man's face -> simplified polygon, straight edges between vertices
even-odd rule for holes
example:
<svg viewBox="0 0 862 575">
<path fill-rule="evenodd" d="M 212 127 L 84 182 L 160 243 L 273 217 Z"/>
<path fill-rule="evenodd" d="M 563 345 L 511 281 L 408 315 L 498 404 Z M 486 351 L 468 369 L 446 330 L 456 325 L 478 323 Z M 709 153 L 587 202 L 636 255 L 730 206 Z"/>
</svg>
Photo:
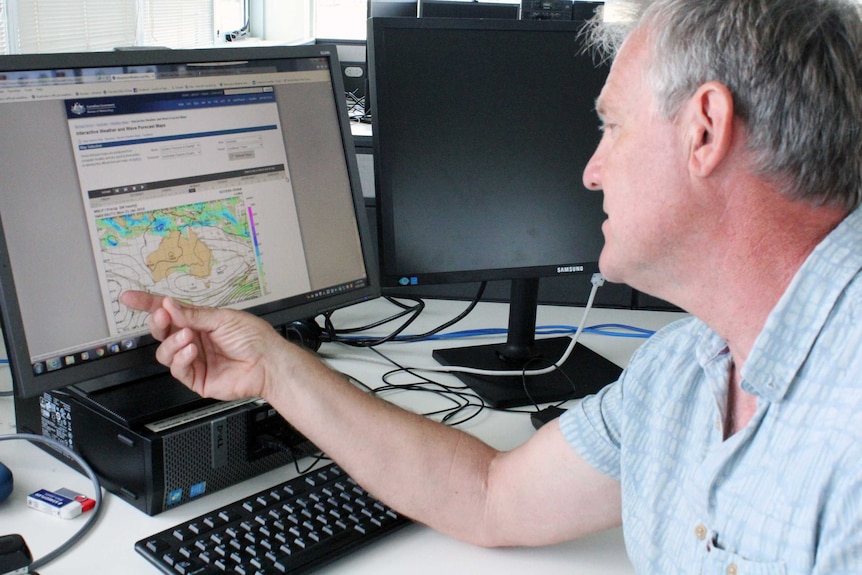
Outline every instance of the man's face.
<svg viewBox="0 0 862 575">
<path fill-rule="evenodd" d="M 662 119 L 655 109 L 653 93 L 646 82 L 645 71 L 649 56 L 643 33 L 636 33 L 623 46 L 614 63 L 597 103 L 597 109 L 603 123 L 603 137 L 584 173 L 584 184 L 590 189 L 604 191 L 604 210 L 608 217 L 602 227 L 605 243 L 600 259 L 600 268 L 607 279 L 628 284 L 649 293 L 655 293 L 656 281 L 667 281 L 666 273 L 673 268 L 677 244 L 687 223 L 686 160 L 680 132 L 675 123 Z"/>
</svg>

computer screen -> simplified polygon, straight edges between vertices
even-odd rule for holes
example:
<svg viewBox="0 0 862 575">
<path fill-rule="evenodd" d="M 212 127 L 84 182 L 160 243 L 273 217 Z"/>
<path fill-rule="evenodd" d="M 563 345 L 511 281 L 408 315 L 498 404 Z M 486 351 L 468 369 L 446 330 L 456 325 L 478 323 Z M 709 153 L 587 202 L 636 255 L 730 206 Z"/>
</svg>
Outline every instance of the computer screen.
<svg viewBox="0 0 862 575">
<path fill-rule="evenodd" d="M 601 136 L 594 104 L 608 71 L 582 49 L 581 22 L 420 18 L 416 20 L 386 19 L 369 21 L 368 51 L 374 114 L 374 150 L 381 281 L 385 287 L 512 279 L 508 340 L 505 345 L 437 350 L 435 357 L 443 364 L 507 371 L 548 367 L 559 359 L 570 338 L 535 339 L 538 282 L 541 277 L 576 274 L 589 286 L 603 243 L 602 193 L 585 189 L 581 175 Z M 521 377 L 460 376 L 492 405 L 507 406 L 581 396 L 615 379 L 620 370 L 578 344 L 575 353 L 560 371 L 530 379 L 528 395 Z"/>
<path fill-rule="evenodd" d="M 519 19 L 520 3 L 511 4 L 457 0 L 419 0 L 419 17 L 467 18 L 490 18 Z"/>
<path fill-rule="evenodd" d="M 118 303 L 118 295 L 127 288 L 167 294 L 190 304 L 246 309 L 281 327 L 379 294 L 345 103 L 341 74 L 332 46 L 303 46 L 5 56 L 0 60 L 0 287 L 2 323 L 16 394 L 24 398 L 72 384 L 115 385 L 160 372 L 145 316 Z"/>
</svg>

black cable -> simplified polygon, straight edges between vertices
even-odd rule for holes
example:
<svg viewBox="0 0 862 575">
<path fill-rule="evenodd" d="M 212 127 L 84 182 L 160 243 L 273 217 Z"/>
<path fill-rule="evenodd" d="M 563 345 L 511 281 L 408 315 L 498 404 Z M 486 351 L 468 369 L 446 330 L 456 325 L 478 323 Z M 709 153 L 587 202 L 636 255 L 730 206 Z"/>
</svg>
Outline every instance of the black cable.
<svg viewBox="0 0 862 575">
<path fill-rule="evenodd" d="M 376 354 L 396 368 L 386 373 L 381 377 L 385 387 L 373 388 L 351 377 L 354 382 L 358 383 L 369 392 L 379 395 L 389 392 L 402 391 L 415 391 L 436 394 L 458 405 L 450 410 L 441 410 L 423 413 L 423 415 L 430 416 L 447 413 L 440 422 L 446 423 L 463 411 L 469 408 L 476 408 L 476 412 L 465 419 L 449 424 L 455 426 L 468 422 L 487 409 L 502 412 L 528 414 L 542 409 L 532 396 L 529 390 L 528 374 L 530 363 L 542 360 L 539 358 L 532 360 L 525 365 L 522 370 L 521 380 L 524 391 L 531 404 L 529 409 L 522 409 L 510 407 L 495 407 L 490 405 L 464 385 L 453 386 L 434 380 L 417 372 L 423 368 L 410 368 L 402 365 L 376 348 L 370 348 Z M 392 383 L 389 378 L 402 373 L 409 374 L 418 379 L 420 383 Z M 559 371 L 572 387 L 573 391 L 577 390 L 575 383 L 565 372 Z M 561 406 L 569 400 L 563 399 L 553 404 L 556 408 Z M 459 397 L 464 403 L 458 403 L 453 397 Z M 551 364 L 551 360 L 544 360 Z"/>
<path fill-rule="evenodd" d="M 372 347 L 394 341 L 402 342 L 419 341 L 435 335 L 459 322 L 472 312 L 481 300 L 488 283 L 484 281 L 480 283 L 476 294 L 464 311 L 454 318 L 424 333 L 420 334 L 399 337 L 401 333 L 418 318 L 420 313 L 425 309 L 425 302 L 420 298 L 409 298 L 417 302 L 415 306 L 409 308 L 395 299 L 387 296 L 387 300 L 396 305 L 403 308 L 402 312 L 384 320 L 371 325 L 360 328 L 353 328 L 337 330 L 331 320 L 332 312 L 325 314 L 325 330 L 331 341 L 357 347 Z M 391 333 L 385 336 L 369 338 L 342 338 L 343 334 L 364 331 L 404 316 L 406 312 L 413 312 L 413 316 Z"/>
<path fill-rule="evenodd" d="M 487 281 L 482 281 L 479 286 L 477 292 L 472 300 L 464 311 L 454 318 L 445 323 L 422 334 L 408 336 L 397 339 L 401 342 L 416 341 L 422 340 L 437 334 L 451 326 L 459 322 L 472 312 L 481 300 L 487 285 Z"/>
<path fill-rule="evenodd" d="M 488 407 L 482 399 L 471 392 L 465 386 L 451 386 L 419 374 L 409 368 L 403 366 L 377 349 L 371 348 L 375 353 L 397 368 L 383 375 L 382 380 L 384 385 L 376 389 L 363 384 L 370 392 L 380 396 L 398 391 L 413 391 L 433 394 L 452 403 L 454 407 L 423 413 L 424 416 L 442 416 L 440 422 L 452 426 L 461 425 L 477 417 L 482 411 Z M 403 383 L 397 384 L 390 381 L 392 375 L 406 373 L 418 379 L 420 382 Z M 469 409 L 474 409 L 473 413 L 458 420 L 454 419 Z"/>
<path fill-rule="evenodd" d="M 297 454 L 293 446 L 274 436 L 266 434 L 258 437 L 257 440 L 260 446 L 266 448 L 289 454 L 292 458 L 295 469 L 298 475 L 303 475 L 311 470 L 322 461 L 331 459 L 326 454 L 321 451 L 311 454 Z M 305 469 L 301 469 L 299 465 L 299 460 L 306 456 L 313 457 L 312 461 Z"/>
<path fill-rule="evenodd" d="M 338 341 L 340 335 L 356 333 L 369 330 L 394 321 L 412 313 L 417 314 L 421 313 L 425 309 L 425 304 L 423 300 L 416 298 L 410 298 L 416 303 L 412 307 L 401 302 L 390 296 L 384 296 L 384 299 L 397 306 L 402 308 L 402 311 L 381 320 L 363 326 L 351 328 L 343 328 L 336 330 L 331 320 L 334 311 L 327 312 L 323 315 L 326 321 L 326 330 L 332 341 Z"/>
<path fill-rule="evenodd" d="M 370 347 L 391 341 L 401 333 L 419 317 L 425 306 L 424 301 L 416 299 L 417 305 L 409 309 L 399 303 L 387 298 L 398 306 L 403 308 L 403 311 L 390 317 L 370 325 L 359 328 L 353 328 L 351 332 L 360 331 L 388 323 L 411 313 L 413 314 L 402 325 L 389 335 L 378 338 L 360 339 L 347 339 L 341 338 L 332 321 L 332 312 L 328 312 L 324 314 L 324 318 L 325 322 L 324 331 L 328 336 L 330 341 L 342 343 L 356 347 Z"/>
<path fill-rule="evenodd" d="M 531 369 L 528 369 L 531 364 L 544 361 L 550 366 L 555 365 L 554 361 L 544 358 L 532 358 L 525 363 L 522 369 L 521 377 L 522 387 L 527 398 L 535 409 L 536 413 L 542 410 L 537 401 L 533 397 L 529 389 L 529 381 L 527 373 Z M 560 369 L 556 371 L 566 380 L 573 390 L 573 394 L 577 394 L 577 387 L 575 383 L 564 370 Z M 563 400 L 556 405 L 558 406 L 562 404 L 567 400 Z"/>
</svg>

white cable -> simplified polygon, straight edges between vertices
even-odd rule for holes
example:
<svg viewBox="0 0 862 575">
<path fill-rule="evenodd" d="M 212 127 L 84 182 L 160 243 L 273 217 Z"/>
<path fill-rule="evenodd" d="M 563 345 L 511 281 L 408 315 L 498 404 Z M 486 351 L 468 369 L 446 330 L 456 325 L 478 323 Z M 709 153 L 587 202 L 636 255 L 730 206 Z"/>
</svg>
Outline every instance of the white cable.
<svg viewBox="0 0 862 575">
<path fill-rule="evenodd" d="M 604 282 L 603 276 L 599 273 L 594 273 L 591 280 L 592 288 L 587 301 L 581 321 L 567 348 L 561 357 L 552 365 L 546 368 L 534 370 L 489 370 L 459 366 L 447 366 L 441 369 L 434 369 L 430 371 L 441 371 L 449 373 L 462 373 L 474 375 L 483 375 L 505 377 L 527 377 L 544 375 L 559 369 L 561 364 L 565 363 L 573 351 L 586 324 L 587 318 L 594 301 L 597 290 Z M 426 368 L 417 368 L 417 370 L 426 370 Z"/>
<path fill-rule="evenodd" d="M 561 364 L 565 363 L 573 351 L 586 324 L 589 312 L 593 304 L 597 290 L 604 282 L 603 276 L 599 273 L 594 273 L 591 280 L 592 287 L 580 322 L 567 348 L 561 357 L 549 367 L 533 370 L 490 370 L 460 366 L 409 367 L 411 371 L 441 373 L 462 373 L 474 375 L 480 375 L 506 377 L 538 376 L 547 374 L 559 369 Z M 375 362 L 373 358 L 363 357 L 353 354 L 349 359 L 358 359 L 368 362 Z M 337 353 L 331 359 L 346 359 L 347 357 Z"/>
</svg>

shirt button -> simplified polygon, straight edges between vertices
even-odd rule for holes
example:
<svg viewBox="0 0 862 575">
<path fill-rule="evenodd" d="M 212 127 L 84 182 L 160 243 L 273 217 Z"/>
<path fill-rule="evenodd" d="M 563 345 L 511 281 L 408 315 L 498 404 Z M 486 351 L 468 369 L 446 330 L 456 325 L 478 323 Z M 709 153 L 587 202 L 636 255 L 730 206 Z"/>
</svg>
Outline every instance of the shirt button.
<svg viewBox="0 0 862 575">
<path fill-rule="evenodd" d="M 738 575 L 738 569 L 736 564 L 732 563 L 730 564 L 729 564 L 726 570 L 726 574 L 729 575 Z"/>
<path fill-rule="evenodd" d="M 707 530 L 705 526 L 701 524 L 700 524 L 695 527 L 695 534 L 698 539 L 702 541 L 706 539 L 707 535 Z"/>
</svg>

